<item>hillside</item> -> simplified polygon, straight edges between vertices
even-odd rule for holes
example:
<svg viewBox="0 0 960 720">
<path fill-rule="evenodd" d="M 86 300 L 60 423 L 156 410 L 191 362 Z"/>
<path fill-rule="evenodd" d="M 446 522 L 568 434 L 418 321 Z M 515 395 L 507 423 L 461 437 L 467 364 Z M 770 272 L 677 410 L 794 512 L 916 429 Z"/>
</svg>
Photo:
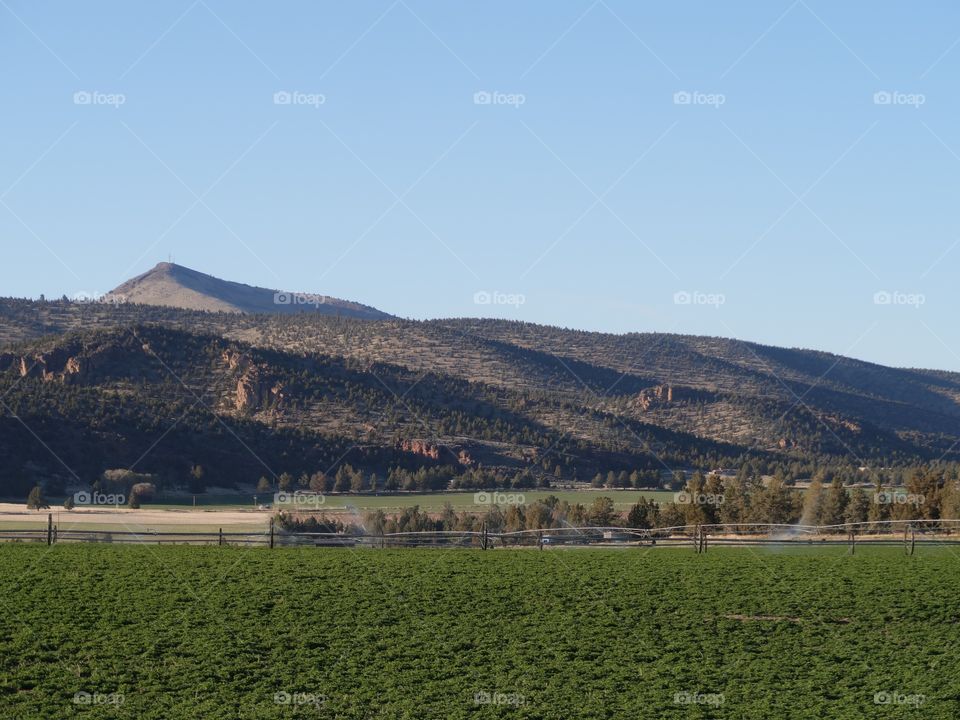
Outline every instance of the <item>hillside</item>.
<svg viewBox="0 0 960 720">
<path fill-rule="evenodd" d="M 773 348 L 735 340 L 660 334 L 608 335 L 494 320 L 366 320 L 310 314 L 283 316 L 201 312 L 152 306 L 1 300 L 0 305 L 0 396 L 23 423 L 7 414 L 1 422 L 0 454 L 5 461 L 0 484 L 23 486 L 47 472 L 67 482 L 90 481 L 108 468 L 131 467 L 183 479 L 195 463 L 206 468 L 209 483 L 255 482 L 261 474 L 335 472 L 347 462 L 384 477 L 394 468 L 444 468 L 442 478 L 473 474 L 506 483 L 526 472 L 530 482 L 588 480 L 597 473 L 638 471 L 649 485 L 676 468 L 733 467 L 746 462 L 769 469 L 779 466 L 801 475 L 817 464 L 886 467 L 960 458 L 960 376 L 952 373 L 890 368 L 814 351 Z"/>
<path fill-rule="evenodd" d="M 388 318 L 387 314 L 368 306 L 314 293 L 278 291 L 224 280 L 172 263 L 160 263 L 149 271 L 123 283 L 108 294 L 121 302 L 215 312 L 248 313 L 292 313 L 315 312 L 320 314 L 372 319 Z"/>
</svg>

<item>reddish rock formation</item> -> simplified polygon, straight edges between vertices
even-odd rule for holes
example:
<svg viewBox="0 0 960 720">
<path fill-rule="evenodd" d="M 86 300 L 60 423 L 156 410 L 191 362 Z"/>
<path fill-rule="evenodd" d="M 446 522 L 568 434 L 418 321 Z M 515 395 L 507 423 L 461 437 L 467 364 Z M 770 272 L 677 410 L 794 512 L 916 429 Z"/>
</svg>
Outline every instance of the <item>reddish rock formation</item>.
<svg viewBox="0 0 960 720">
<path fill-rule="evenodd" d="M 440 447 L 423 440 L 399 440 L 397 443 L 397 449 L 402 451 L 407 452 L 437 460 L 440 456 Z"/>
<path fill-rule="evenodd" d="M 644 389 L 639 393 L 633 403 L 643 411 L 676 403 L 694 402 L 713 399 L 713 394 L 708 391 L 682 386 L 675 386 L 668 384 L 663 384 Z"/>
<path fill-rule="evenodd" d="M 19 372 L 22 378 L 29 375 L 34 376 L 39 376 L 41 372 L 37 363 L 33 358 L 21 357 L 19 364 Z"/>
<path fill-rule="evenodd" d="M 410 440 L 399 440 L 396 444 L 396 449 L 404 452 L 408 452 L 435 460 L 448 459 L 452 456 L 456 457 L 458 464 L 467 467 L 471 467 L 477 464 L 467 449 L 457 446 L 436 445 L 425 440 L 414 439 Z"/>
<path fill-rule="evenodd" d="M 240 369 L 242 371 L 246 370 L 251 364 L 251 360 L 246 354 L 233 350 L 224 350 L 221 355 L 222 359 L 226 363 L 230 370 Z"/>
<path fill-rule="evenodd" d="M 825 415 L 822 419 L 830 425 L 837 426 L 858 435 L 862 430 L 861 425 L 853 421 L 838 416 L 830 415 Z"/>
<path fill-rule="evenodd" d="M 241 412 L 250 412 L 267 408 L 277 411 L 281 410 L 285 399 L 284 387 L 283 383 L 268 377 L 263 369 L 257 366 L 250 366 L 243 373 L 237 382 L 235 405 L 236 409 Z"/>
<path fill-rule="evenodd" d="M 77 356 L 71 357 L 64 349 L 56 349 L 49 352 L 30 356 L 22 356 L 19 361 L 19 371 L 21 376 L 37 377 L 47 381 L 59 380 L 65 382 L 69 382 L 79 377 L 86 368 L 86 363 Z"/>
</svg>

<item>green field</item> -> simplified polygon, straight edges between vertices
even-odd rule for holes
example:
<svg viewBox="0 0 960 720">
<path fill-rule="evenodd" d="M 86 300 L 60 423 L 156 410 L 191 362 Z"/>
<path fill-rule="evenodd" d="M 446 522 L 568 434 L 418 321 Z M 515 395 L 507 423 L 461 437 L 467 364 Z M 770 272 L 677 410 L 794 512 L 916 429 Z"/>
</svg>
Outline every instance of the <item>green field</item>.
<svg viewBox="0 0 960 720">
<path fill-rule="evenodd" d="M 681 549 L 603 551 L 281 550 L 221 548 L 2 544 L 0 548 L 0 715 L 4 718 L 557 718 L 955 718 L 960 716 L 960 599 L 960 561 L 951 551 L 924 546 L 911 558 L 898 549 L 862 548 L 851 558 L 843 548 L 783 551 L 715 549 L 703 556 Z"/>
<path fill-rule="evenodd" d="M 475 503 L 475 492 L 417 493 L 401 493 L 389 495 L 327 495 L 322 509 L 335 512 L 348 509 L 365 510 L 382 509 L 386 511 L 397 510 L 417 505 L 424 511 L 440 511 L 448 501 L 457 511 L 484 511 L 489 505 Z M 589 507 L 595 498 L 603 496 L 610 497 L 614 502 L 616 509 L 626 512 L 642 497 L 652 498 L 660 502 L 672 502 L 676 493 L 664 491 L 619 490 L 501 490 L 482 493 L 488 496 L 523 496 L 523 501 L 528 504 L 545 499 L 552 495 L 573 504 L 579 503 Z"/>
</svg>

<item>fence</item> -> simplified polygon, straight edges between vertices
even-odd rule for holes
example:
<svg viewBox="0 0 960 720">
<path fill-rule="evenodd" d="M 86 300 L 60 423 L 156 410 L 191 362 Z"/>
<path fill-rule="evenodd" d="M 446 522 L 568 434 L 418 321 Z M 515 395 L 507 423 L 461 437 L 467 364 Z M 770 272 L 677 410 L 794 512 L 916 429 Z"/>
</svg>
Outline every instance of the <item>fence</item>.
<svg viewBox="0 0 960 720">
<path fill-rule="evenodd" d="M 913 554 L 918 543 L 949 545 L 960 544 L 960 520 L 913 520 L 864 522 L 822 526 L 758 523 L 689 525 L 644 529 L 617 527 L 572 527 L 496 531 L 483 527 L 478 531 L 448 530 L 383 533 L 314 533 L 285 531 L 271 523 L 267 532 L 246 532 L 160 531 L 59 529 L 50 514 L 44 527 L 21 529 L 0 529 L 0 542 L 44 542 L 50 545 L 60 542 L 219 545 L 278 547 L 473 548 L 486 549 L 517 547 L 583 547 L 590 546 L 651 547 L 692 546 L 697 553 L 705 552 L 712 546 L 847 545 L 852 553 L 858 545 L 902 545 L 908 554 Z"/>
</svg>

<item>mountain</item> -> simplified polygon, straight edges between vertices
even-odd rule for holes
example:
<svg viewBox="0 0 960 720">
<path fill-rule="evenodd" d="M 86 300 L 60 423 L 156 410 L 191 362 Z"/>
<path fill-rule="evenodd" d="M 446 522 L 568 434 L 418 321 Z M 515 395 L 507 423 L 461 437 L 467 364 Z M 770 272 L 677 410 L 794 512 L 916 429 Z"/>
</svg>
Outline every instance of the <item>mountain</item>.
<svg viewBox="0 0 960 720">
<path fill-rule="evenodd" d="M 372 307 L 319 294 L 279 291 L 223 280 L 180 265 L 162 262 L 147 272 L 123 283 L 108 295 L 115 300 L 146 305 L 154 305 L 215 312 L 288 314 L 292 313 L 313 312 L 325 315 L 337 315 L 366 319 L 383 319 L 391 316 Z"/>
<path fill-rule="evenodd" d="M 638 481 L 653 486 L 678 469 L 752 466 L 755 470 L 798 478 L 827 467 L 849 479 L 872 479 L 926 462 L 960 463 L 960 373 L 893 368 L 817 351 L 771 347 L 740 340 L 656 333 L 612 334 L 578 331 L 505 320 L 461 319 L 418 321 L 305 314 L 212 313 L 153 305 L 0 299 L 0 494 L 52 477 L 66 483 L 95 480 L 104 470 L 134 466 L 177 483 L 190 483 L 190 467 L 201 464 L 207 482 L 223 485 L 254 482 L 262 475 L 336 473 L 347 464 L 412 488 L 444 487 L 453 477 L 461 486 L 587 480 L 598 474 L 638 472 Z"/>
</svg>

